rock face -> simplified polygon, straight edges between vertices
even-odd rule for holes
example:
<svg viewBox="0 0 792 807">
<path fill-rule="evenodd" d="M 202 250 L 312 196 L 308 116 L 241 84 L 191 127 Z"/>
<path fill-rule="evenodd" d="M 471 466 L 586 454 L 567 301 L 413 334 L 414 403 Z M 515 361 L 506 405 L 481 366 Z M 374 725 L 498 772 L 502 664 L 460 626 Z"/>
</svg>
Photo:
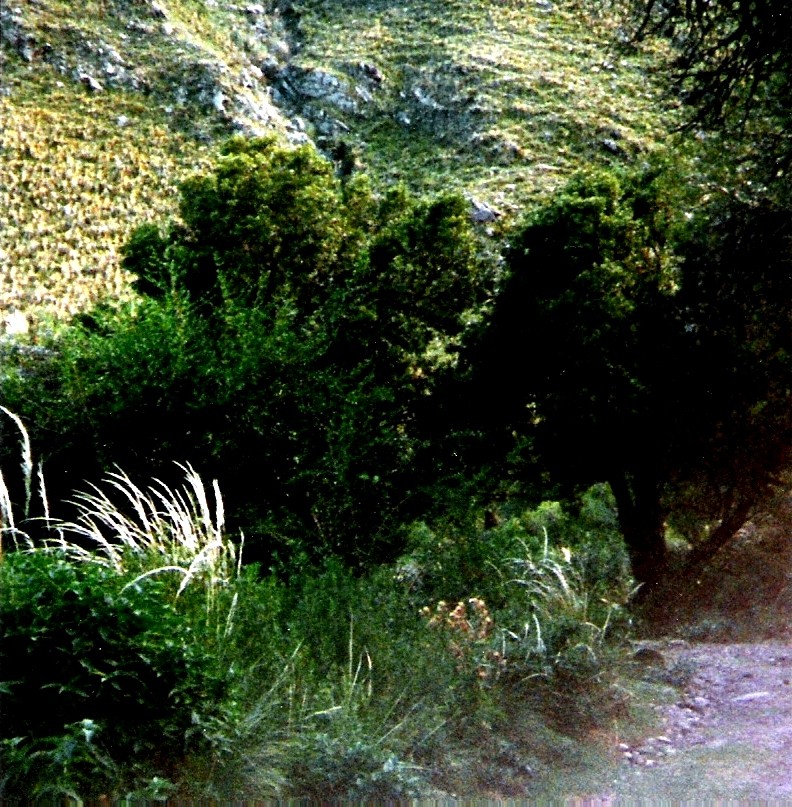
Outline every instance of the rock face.
<svg viewBox="0 0 792 807">
<path fill-rule="evenodd" d="M 229 3 L 221 4 L 243 44 L 222 57 L 212 42 L 206 42 L 171 12 L 164 0 L 108 0 L 105 20 L 82 20 L 77 17 L 63 21 L 60 31 L 51 29 L 51 41 L 43 41 L 36 19 L 37 5 L 0 6 L 0 41 L 6 50 L 10 50 L 29 63 L 47 63 L 66 78 L 82 84 L 90 93 L 113 89 L 143 93 L 159 102 L 167 112 L 189 119 L 196 110 L 226 131 L 261 135 L 273 130 L 287 131 L 286 120 L 274 104 L 269 80 L 260 64 L 266 63 L 271 51 L 278 71 L 288 46 L 279 40 L 282 26 L 259 3 L 238 7 Z M 220 8 L 219 0 L 209 1 L 206 6 Z"/>
<path fill-rule="evenodd" d="M 0 6 L 0 43 L 9 47 L 19 55 L 25 62 L 31 62 L 35 59 L 38 48 L 38 43 L 35 36 L 26 28 L 25 21 L 20 8 L 12 8 L 4 3 Z"/>
<path fill-rule="evenodd" d="M 259 135 L 278 129 L 293 142 L 305 142 L 316 136 L 319 145 L 331 148 L 348 127 L 344 119 L 366 114 L 376 103 L 377 93 L 386 83 L 386 77 L 377 65 L 365 62 L 353 63 L 340 72 L 298 65 L 295 60 L 300 48 L 300 15 L 288 1 L 275 6 L 258 3 L 239 4 L 220 0 L 206 0 L 206 6 L 225 15 L 225 25 L 237 46 L 225 59 L 218 56 L 218 48 L 205 45 L 171 13 L 165 0 L 108 0 L 109 14 L 122 29 L 120 37 L 113 41 L 78 30 L 71 30 L 68 47 L 52 47 L 46 52 L 35 52 L 35 38 L 27 34 L 23 18 L 4 11 L 10 22 L 4 26 L 4 38 L 19 51 L 24 50 L 95 93 L 107 88 L 141 92 L 160 100 L 164 108 L 176 117 L 197 109 L 228 131 Z M 417 87 L 414 102 L 436 107 Z M 156 59 L 141 60 L 137 54 L 145 47 L 156 53 Z"/>
</svg>

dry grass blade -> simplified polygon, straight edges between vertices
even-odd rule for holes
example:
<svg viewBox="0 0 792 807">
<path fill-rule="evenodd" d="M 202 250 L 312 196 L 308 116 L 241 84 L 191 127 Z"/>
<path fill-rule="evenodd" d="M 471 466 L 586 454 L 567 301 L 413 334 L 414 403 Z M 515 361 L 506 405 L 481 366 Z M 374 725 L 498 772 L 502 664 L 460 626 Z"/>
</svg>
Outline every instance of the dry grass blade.
<svg viewBox="0 0 792 807">
<path fill-rule="evenodd" d="M 15 424 L 18 428 L 21 436 L 22 458 L 21 466 L 25 488 L 25 501 L 24 516 L 28 517 L 32 493 L 32 484 L 33 466 L 30 440 L 26 429 L 20 418 L 4 406 L 0 406 L 0 410 L 6 414 Z"/>
<path fill-rule="evenodd" d="M 0 473 L 0 559 L 3 552 L 3 538 L 7 535 L 11 537 L 14 547 L 18 548 L 21 542 L 29 548 L 32 548 L 32 541 L 26 533 L 18 529 L 11 495 L 1 470 Z M 30 439 L 22 420 L 15 414 L 1 405 L 0 409 L 12 420 L 19 430 L 21 437 L 20 441 L 22 458 L 21 463 L 25 493 L 25 500 L 23 514 L 23 518 L 28 518 L 32 496 L 32 487 L 33 465 Z M 48 512 L 45 491 L 41 474 L 39 469 L 40 490 L 44 503 L 46 517 L 48 520 Z"/>
<path fill-rule="evenodd" d="M 179 573 L 186 576 L 187 571 L 180 566 L 168 565 L 149 570 L 137 576 L 123 587 L 121 591 L 126 591 L 128 588 L 133 587 L 143 580 L 156 575 L 171 572 Z M 179 591 L 181 592 L 182 588 L 180 587 Z"/>
<path fill-rule="evenodd" d="M 5 531 L 15 532 L 15 524 L 13 510 L 9 492 L 2 472 L 0 472 L 0 537 Z M 2 548 L 2 544 L 0 542 L 0 552 Z"/>
<path fill-rule="evenodd" d="M 51 542 L 50 546 L 65 551 L 78 560 L 95 562 L 112 567 L 119 573 L 140 572 L 128 586 L 156 574 L 174 572 L 183 576 L 177 591 L 177 597 L 192 582 L 199 579 L 205 583 L 211 602 L 213 589 L 228 582 L 241 571 L 241 558 L 231 541 L 225 536 L 222 499 L 216 480 L 212 486 L 214 501 L 212 507 L 201 476 L 190 466 L 179 465 L 186 477 L 184 488 L 172 489 L 159 479 L 145 490 L 134 483 L 120 470 L 109 474 L 105 481 L 111 492 L 117 492 L 120 503 L 99 486 L 90 485 L 90 491 L 77 493 L 72 502 L 78 509 L 77 520 L 59 524 L 59 538 Z M 67 540 L 65 535 L 73 536 L 74 540 Z"/>
</svg>

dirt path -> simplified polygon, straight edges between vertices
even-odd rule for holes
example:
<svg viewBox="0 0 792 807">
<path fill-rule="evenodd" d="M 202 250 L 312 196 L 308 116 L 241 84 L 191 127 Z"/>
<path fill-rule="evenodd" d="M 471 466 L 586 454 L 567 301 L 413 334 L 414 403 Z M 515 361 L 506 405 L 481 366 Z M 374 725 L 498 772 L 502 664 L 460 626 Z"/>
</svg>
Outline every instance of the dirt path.
<svg viewBox="0 0 792 807">
<path fill-rule="evenodd" d="M 571 800 L 579 804 L 608 805 L 646 800 L 650 803 L 671 800 L 792 800 L 792 645 L 778 642 L 751 644 L 678 644 L 657 642 L 642 651 L 658 675 L 679 676 L 685 679 L 684 693 L 673 705 L 661 707 L 663 731 L 631 747 L 621 743 L 616 750 L 622 759 L 611 791 L 596 797 Z"/>
</svg>

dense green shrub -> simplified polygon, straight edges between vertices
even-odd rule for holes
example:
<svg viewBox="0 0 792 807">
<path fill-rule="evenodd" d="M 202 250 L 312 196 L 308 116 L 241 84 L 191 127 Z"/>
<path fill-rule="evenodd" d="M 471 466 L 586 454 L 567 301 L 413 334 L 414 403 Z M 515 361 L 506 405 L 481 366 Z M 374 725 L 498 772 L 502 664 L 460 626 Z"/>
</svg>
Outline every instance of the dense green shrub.
<svg viewBox="0 0 792 807">
<path fill-rule="evenodd" d="M 395 567 L 384 566 L 358 576 L 332 557 L 319 568 L 295 568 L 287 581 L 240 564 L 236 549 L 222 532 L 222 508 L 216 488 L 214 503 L 196 474 L 188 468 L 186 488 L 171 491 L 158 482 L 144 491 L 118 472 L 107 488 L 78 495 L 78 523 L 61 525 L 52 533 L 52 548 L 8 553 L 0 563 L 0 646 L 2 706 L 3 796 L 48 795 L 75 800 L 98 796 L 140 798 L 309 798 L 386 799 L 414 797 L 426 792 L 428 772 L 516 686 L 540 676 L 551 689 L 559 677 L 590 689 L 599 686 L 602 652 L 615 620 L 617 586 L 588 587 L 577 557 L 613 517 L 612 504 L 603 491 L 590 491 L 576 516 L 551 503 L 442 547 L 440 564 L 432 565 L 434 539 L 429 528 L 416 528 L 412 552 Z M 464 571 L 474 557 L 483 566 L 465 590 Z M 47 707 L 43 712 L 28 710 L 32 698 Z"/>
<path fill-rule="evenodd" d="M 532 507 L 519 505 L 518 498 L 503 507 L 495 525 L 485 528 L 475 524 L 414 522 L 406 531 L 406 551 L 397 564 L 397 575 L 418 600 L 459 600 L 471 594 L 482 597 L 493 607 L 499 607 L 511 597 L 503 584 L 507 575 L 503 567 L 505 560 L 529 553 L 535 556 L 542 555 L 546 543 L 557 552 L 564 546 L 571 551 L 580 581 L 589 591 L 600 593 L 622 591 L 630 579 L 629 562 L 619 528 L 617 512 L 613 497 L 606 485 L 596 485 L 571 502 L 547 501 Z"/>
<path fill-rule="evenodd" d="M 701 561 L 729 540 L 766 496 L 774 492 L 790 457 L 789 383 L 790 329 L 789 298 L 789 212 L 785 204 L 765 199 L 705 193 L 684 167 L 658 161 L 638 171 L 587 172 L 575 178 L 550 201 L 530 213 L 512 237 L 506 257 L 508 274 L 477 344 L 470 347 L 471 379 L 465 400 L 478 417 L 482 433 L 494 435 L 493 444 L 528 447 L 527 478 L 532 482 L 537 465 L 566 498 L 596 482 L 607 482 L 617 502 L 620 529 L 629 550 L 633 573 L 647 594 L 663 577 L 666 561 L 665 531 L 668 521 L 699 527 L 692 538 L 708 536 L 692 559 Z"/>
<path fill-rule="evenodd" d="M 376 742 L 358 740 L 349 743 L 321 733 L 307 735 L 301 750 L 302 760 L 292 768 L 291 780 L 294 793 L 314 801 L 323 801 L 341 799 L 346 801 L 373 800 L 377 802 L 416 798 L 426 792 L 426 781 L 418 766 L 407 763 L 383 748 Z"/>
<path fill-rule="evenodd" d="M 128 580 L 102 565 L 69 560 L 59 552 L 10 553 L 0 564 L 0 651 L 3 772 L 2 794 L 8 798 L 36 795 L 46 786 L 52 795 L 63 795 L 71 790 L 92 797 L 124 787 L 132 791 L 158 776 L 165 781 L 185 756 L 203 751 L 204 742 L 193 726 L 211 714 L 227 689 L 223 673 L 217 668 L 211 645 L 181 613 L 166 592 L 170 581 L 152 578 L 127 586 Z"/>
<path fill-rule="evenodd" d="M 23 416 L 47 472 L 54 500 L 66 498 L 70 489 L 118 464 L 133 475 L 154 473 L 172 480 L 172 460 L 194 463 L 218 478 L 226 494 L 231 527 L 245 529 L 253 556 L 269 564 L 274 558 L 318 557 L 330 550 L 359 565 L 386 559 L 398 551 L 398 523 L 429 506 L 438 475 L 430 441 L 435 421 L 431 401 L 437 378 L 452 363 L 466 317 L 482 300 L 486 275 L 464 199 L 451 196 L 420 202 L 398 189 L 377 197 L 362 178 L 340 184 L 328 163 L 308 148 L 286 149 L 272 141 L 235 139 L 225 147 L 212 173 L 189 180 L 182 190 L 181 221 L 160 229 L 145 227 L 132 236 L 123 259 L 143 296 L 128 306 L 100 308 L 78 319 L 41 352 L 24 356 L 0 375 L 0 400 Z"/>
<path fill-rule="evenodd" d="M 672 235 L 679 215 L 670 208 L 660 169 L 643 172 L 590 172 L 574 178 L 554 199 L 530 213 L 514 235 L 507 254 L 509 273 L 481 341 L 471 353 L 476 370 L 471 399 L 494 429 L 527 435 L 549 477 L 570 492 L 607 480 L 619 503 L 620 526 L 632 554 L 633 571 L 644 583 L 657 579 L 663 565 L 662 516 L 658 478 L 668 466 L 673 446 L 681 445 L 682 390 L 677 375 L 685 345 L 674 324 L 673 301 L 679 286 L 679 260 Z"/>
</svg>

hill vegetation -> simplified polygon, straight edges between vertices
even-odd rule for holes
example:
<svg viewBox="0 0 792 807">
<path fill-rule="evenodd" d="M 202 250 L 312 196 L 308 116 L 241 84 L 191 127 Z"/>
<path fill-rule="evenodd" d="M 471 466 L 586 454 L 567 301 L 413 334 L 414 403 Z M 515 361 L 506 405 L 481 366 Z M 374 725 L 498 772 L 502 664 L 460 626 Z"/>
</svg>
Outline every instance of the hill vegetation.
<svg viewBox="0 0 792 807">
<path fill-rule="evenodd" d="M 174 213 L 175 186 L 191 171 L 206 166 L 212 142 L 237 130 L 259 135 L 278 130 L 296 144 L 311 139 L 339 163 L 362 164 L 377 186 L 403 181 L 419 193 L 456 187 L 508 217 L 524 202 L 557 188 L 571 172 L 592 160 L 601 163 L 628 161 L 665 137 L 676 115 L 649 56 L 619 51 L 614 35 L 618 17 L 564 5 L 479 2 L 445 5 L 440 15 L 435 4 L 283 3 L 270 5 L 172 0 L 168 2 L 89 2 L 77 16 L 68 2 L 48 1 L 3 6 L 0 188 L 4 209 L 0 248 L 16 277 L 3 279 L 2 311 L 48 312 L 63 319 L 110 293 L 124 295 L 128 279 L 118 272 L 118 249 L 136 225 Z"/>
<path fill-rule="evenodd" d="M 736 534 L 788 487 L 792 430 L 788 155 L 783 135 L 787 104 L 776 41 L 740 6 L 714 20 L 702 6 L 524 4 L 478 0 L 467 4 L 291 2 L 240 5 L 211 0 L 102 0 L 77 19 L 60 0 L 35 0 L 2 10 L 2 229 L 4 334 L 0 339 L 0 694 L 0 797 L 114 801 L 175 798 L 391 799 L 456 794 L 494 797 L 584 794 L 595 782 L 575 778 L 586 767 L 607 776 L 592 739 L 629 732 L 649 700 L 670 697 L 683 672 L 646 672 L 628 650 L 635 618 L 657 616 L 663 596 L 693 603 L 684 581 L 712 579 Z M 714 109 L 678 104 L 719 76 L 729 77 Z M 785 554 L 774 537 L 760 551 Z"/>
</svg>

